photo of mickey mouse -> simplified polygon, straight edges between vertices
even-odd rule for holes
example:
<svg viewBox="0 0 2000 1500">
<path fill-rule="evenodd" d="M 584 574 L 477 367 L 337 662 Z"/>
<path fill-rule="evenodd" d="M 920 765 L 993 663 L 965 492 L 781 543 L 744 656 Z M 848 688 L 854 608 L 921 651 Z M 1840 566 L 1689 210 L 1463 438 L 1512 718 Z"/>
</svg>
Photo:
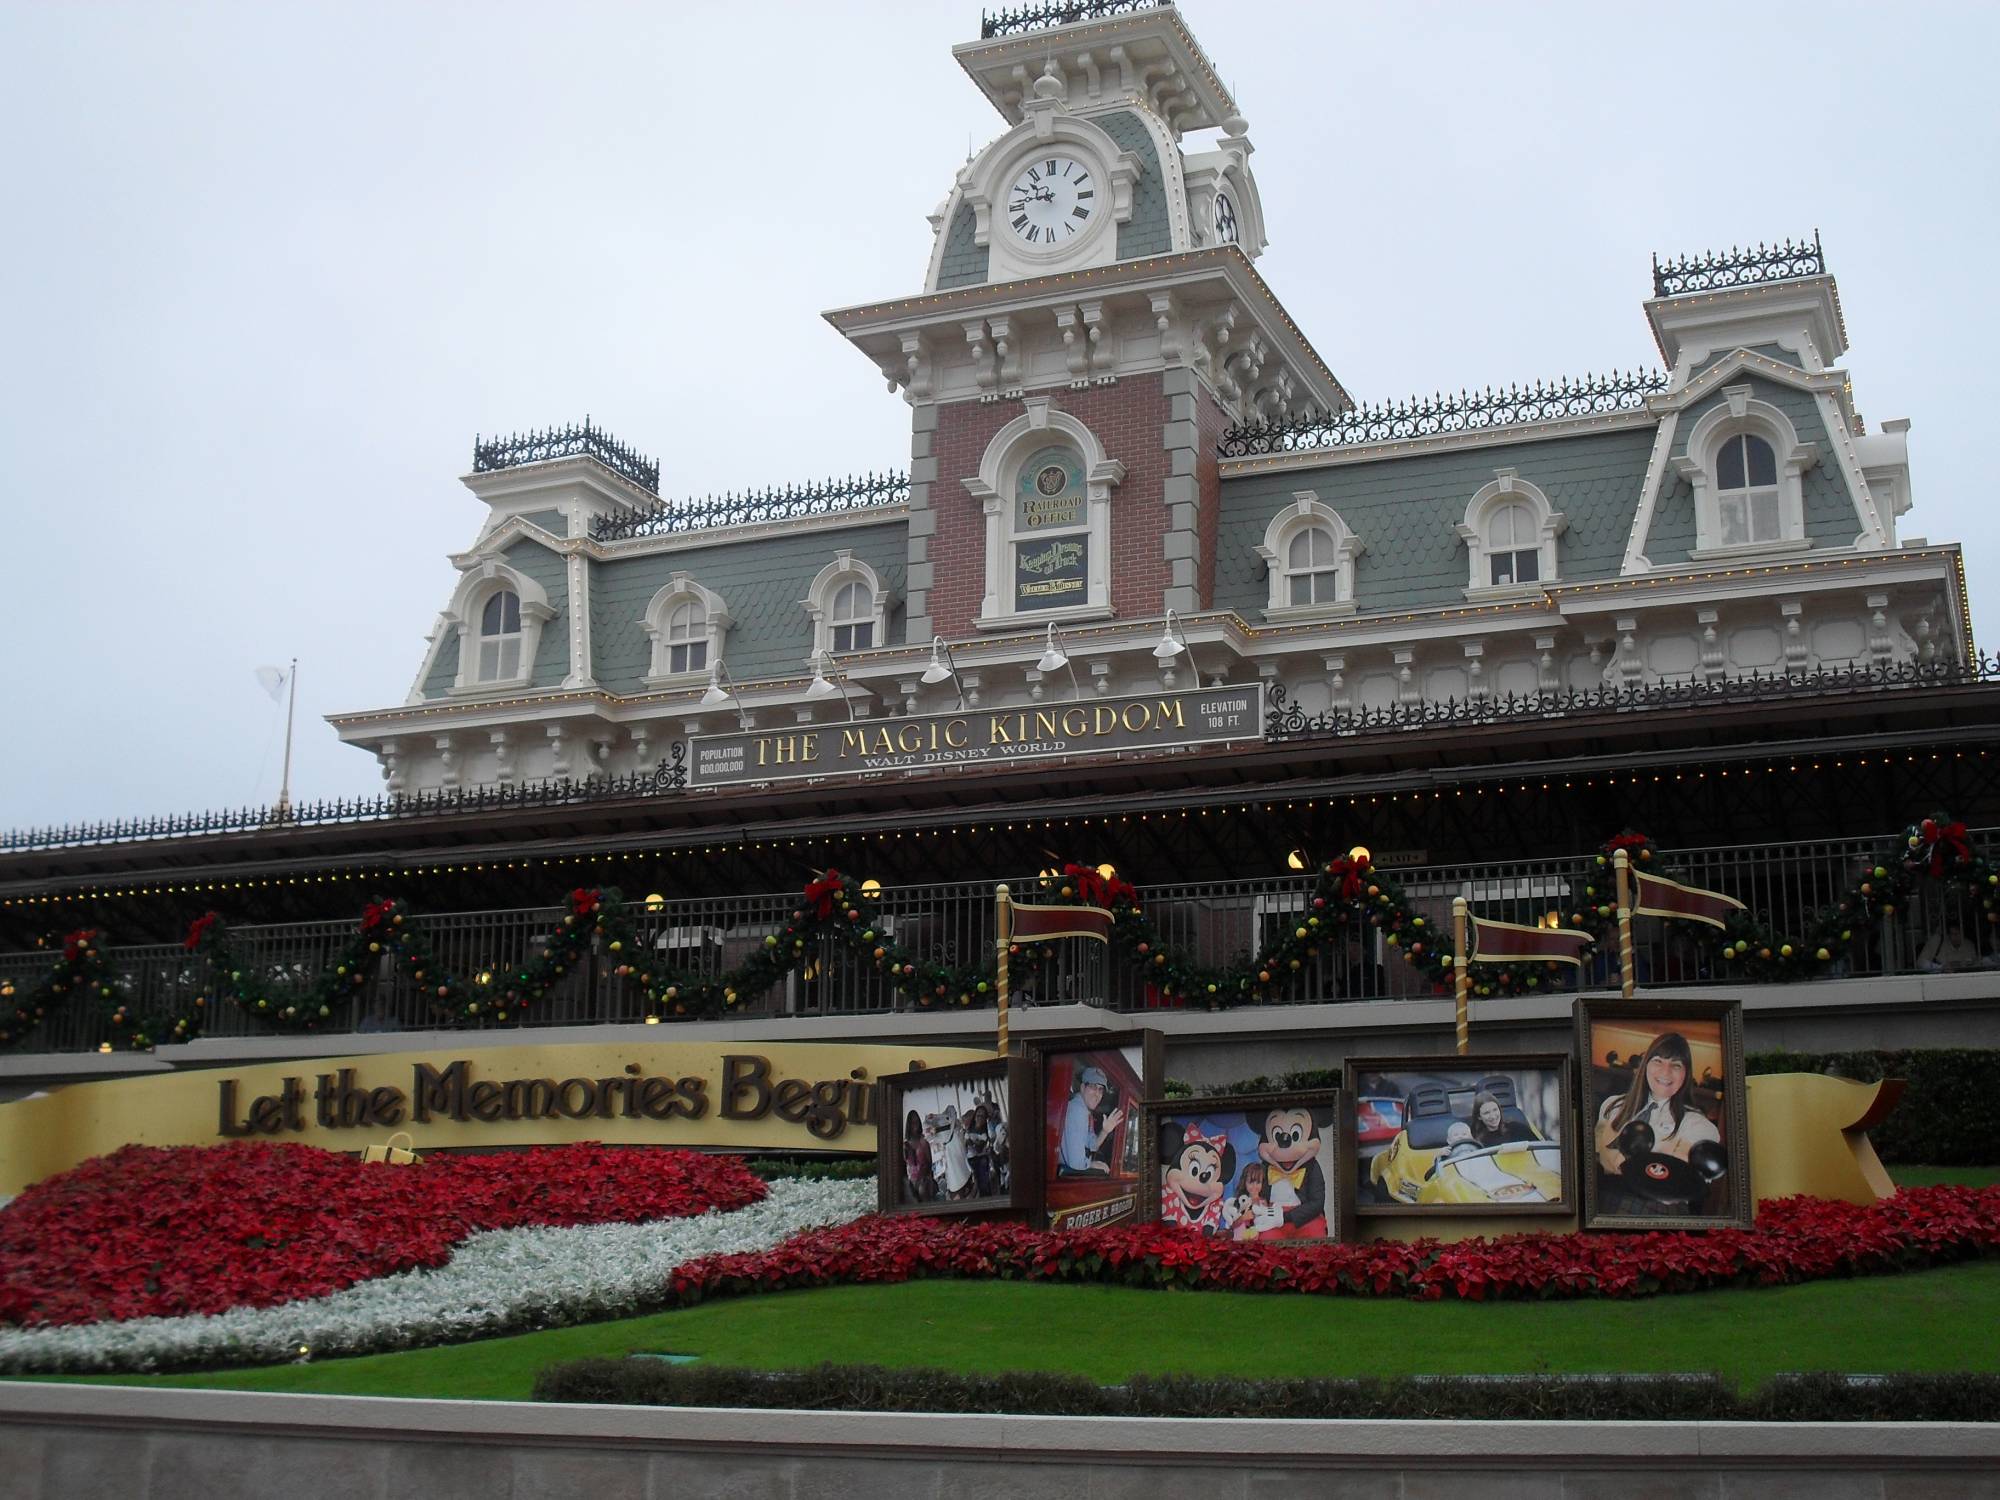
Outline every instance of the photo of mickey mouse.
<svg viewBox="0 0 2000 1500">
<path fill-rule="evenodd" d="M 1230 1239 L 1320 1241 L 1339 1237 L 1340 1165 L 1344 1135 L 1336 1091 L 1322 1090 L 1304 1094 L 1218 1097 L 1147 1104 L 1150 1181 L 1157 1183 L 1156 1221 Z"/>
</svg>

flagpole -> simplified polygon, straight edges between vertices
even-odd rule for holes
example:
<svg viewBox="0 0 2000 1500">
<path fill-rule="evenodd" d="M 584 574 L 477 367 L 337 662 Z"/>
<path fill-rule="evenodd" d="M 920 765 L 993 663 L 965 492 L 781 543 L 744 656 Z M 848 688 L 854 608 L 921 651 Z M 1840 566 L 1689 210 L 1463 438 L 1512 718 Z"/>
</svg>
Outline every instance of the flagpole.
<svg viewBox="0 0 2000 1500">
<path fill-rule="evenodd" d="M 997 1055 L 1005 1059 L 1009 1049 L 1009 988 L 1010 978 L 1009 951 L 1011 942 L 1010 895 L 1009 887 L 1005 883 L 995 886 L 996 933 Z"/>
<path fill-rule="evenodd" d="M 1628 851 L 1621 846 L 1613 853 L 1616 879 L 1616 906 L 1619 931 L 1619 944 L 1622 994 L 1624 999 L 1632 999 L 1635 987 L 1634 961 Z"/>
<path fill-rule="evenodd" d="M 297 658 L 293 658 L 289 675 L 289 689 L 286 734 L 282 777 L 277 809 L 279 820 L 289 817 L 289 773 L 292 751 L 293 730 L 296 693 Z"/>
<path fill-rule="evenodd" d="M 1466 899 L 1462 897 L 1454 897 L 1452 906 L 1454 927 L 1454 982 L 1456 1006 L 1456 1041 L 1457 1053 L 1462 1056 L 1469 1053 L 1469 1024 L 1468 1005 L 1470 977 L 1467 956 L 1467 935 L 1468 909 Z"/>
</svg>

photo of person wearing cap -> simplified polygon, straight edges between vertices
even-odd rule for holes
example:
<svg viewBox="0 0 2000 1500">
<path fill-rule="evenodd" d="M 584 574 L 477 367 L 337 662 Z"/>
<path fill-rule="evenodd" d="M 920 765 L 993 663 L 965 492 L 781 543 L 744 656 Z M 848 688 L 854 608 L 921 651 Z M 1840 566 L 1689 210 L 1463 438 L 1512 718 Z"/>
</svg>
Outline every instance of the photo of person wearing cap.
<svg viewBox="0 0 2000 1500">
<path fill-rule="evenodd" d="M 1103 1069 L 1093 1064 L 1078 1069 L 1072 1093 L 1067 1104 L 1057 1153 L 1060 1176 L 1108 1175 L 1114 1168 L 1100 1153 L 1126 1116 L 1122 1106 L 1100 1115 L 1109 1082 Z"/>
</svg>

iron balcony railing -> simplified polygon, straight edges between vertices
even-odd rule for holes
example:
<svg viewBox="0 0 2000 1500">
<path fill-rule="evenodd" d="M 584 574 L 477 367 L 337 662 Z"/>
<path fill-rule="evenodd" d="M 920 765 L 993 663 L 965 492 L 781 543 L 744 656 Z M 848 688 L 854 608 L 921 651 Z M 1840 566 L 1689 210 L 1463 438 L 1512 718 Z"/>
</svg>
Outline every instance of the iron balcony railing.
<svg viewBox="0 0 2000 1500">
<path fill-rule="evenodd" d="M 1102 19 L 1171 5 L 1174 0 L 1049 0 L 1049 3 L 1034 4 L 982 14 L 981 37 L 985 40 L 1022 34 L 1076 23 L 1081 21 Z"/>
<path fill-rule="evenodd" d="M 1672 852 L 1673 872 L 1695 884 L 1737 896 L 1781 931 L 1797 934 L 1880 857 L 1887 840 L 1856 838 L 1805 843 L 1724 846 Z M 1207 967 L 1240 966 L 1298 920 L 1312 899 L 1313 877 L 1304 875 L 1144 886 L 1139 899 L 1166 944 Z M 1565 917 L 1587 903 L 1583 885 L 1610 876 L 1587 855 L 1526 861 L 1434 864 L 1393 871 L 1412 910 L 1439 932 L 1448 931 L 1452 898 L 1463 894 L 1479 916 L 1527 924 Z M 1835 977 L 1881 976 L 1950 965 L 2000 968 L 2000 941 L 1978 900 L 1952 887 L 1929 886 L 1897 913 L 1865 928 Z M 643 943 L 673 968 L 712 978 L 738 968 L 788 921 L 800 898 L 789 893 L 677 898 L 635 913 Z M 915 954 L 954 964 L 979 965 L 993 950 L 996 926 L 990 881 L 885 888 L 879 896 L 883 929 Z M 562 923 L 563 908 L 472 911 L 410 917 L 444 969 L 463 976 L 515 966 L 534 956 Z M 756 1018 L 883 1014 L 907 1007 L 877 974 L 826 943 L 765 993 L 743 996 L 739 1015 Z M 1017 1004 L 1090 1003 L 1140 1013 L 1169 1004 L 1138 968 L 1102 944 L 1065 941 L 1050 964 L 1015 991 Z M 1434 993 L 1371 928 L 1344 945 L 1332 942 L 1292 986 L 1285 1003 L 1343 1001 L 1393 1002 Z M 615 975 L 615 961 L 596 955 L 572 969 L 530 1015 L 504 1023 L 517 1028 L 638 1022 L 646 1009 L 638 983 Z M 230 936 L 244 971 L 307 978 L 325 970 L 355 931 L 346 920 L 236 927 Z M 205 965 L 175 944 L 111 948 L 104 955 L 141 1015 L 175 1014 L 210 982 Z M 1642 919 L 1636 929 L 1635 974 L 1640 985 L 1695 985 L 1730 981 L 1707 928 Z M 343 1028 L 358 1032 L 421 1030 L 435 1025 L 425 995 L 386 959 L 357 994 Z M 93 1007 L 57 1011 L 23 1050 L 47 1053 L 90 1051 L 109 1040 Z M 29 987 L 48 973 L 49 952 L 0 955 L 0 977 Z M 1583 974 L 1550 979 L 1551 988 L 1608 988 L 1618 984 L 1615 956 L 1607 950 Z M 246 1015 L 225 1003 L 210 1015 L 209 1036 L 264 1035 Z M 1033 877 L 1012 883 L 1017 895 L 1034 890 Z M 1973 835 L 1983 848 L 1998 829 Z"/>
<path fill-rule="evenodd" d="M 491 438 L 475 437 L 473 472 L 490 472 L 568 457 L 588 457 L 655 495 L 659 488 L 659 465 L 596 427 L 587 416 L 583 425 Z"/>
<path fill-rule="evenodd" d="M 1660 297 L 1753 284 L 1826 275 L 1826 261 L 1817 229 L 1810 243 L 1787 241 L 1767 247 L 1761 243 L 1753 249 L 1733 248 L 1727 252 L 1709 252 L 1662 261 L 1656 253 L 1653 259 L 1655 297 Z"/>
<path fill-rule="evenodd" d="M 890 471 L 683 500 L 661 501 L 631 514 L 598 518 L 591 525 L 592 539 L 603 542 L 874 509 L 905 503 L 910 499 L 910 479 L 905 471 Z"/>
<path fill-rule="evenodd" d="M 1266 743 L 1318 738 L 1401 734 L 1414 729 L 1531 722 L 1644 709 L 1670 709 L 1683 712 L 1812 698 L 1953 688 L 2000 681 L 2000 659 L 1982 654 L 1972 659 L 1829 668 L 1794 675 L 1737 677 L 1712 683 L 1670 682 L 1598 690 L 1454 700 L 1308 714 L 1280 685 L 1273 686 L 1265 727 Z M 686 741 L 677 741 L 653 769 L 615 775 L 297 802 L 284 807 L 264 806 L 48 826 L 0 832 L 0 854 L 344 824 L 562 807 L 685 792 L 688 786 Z"/>
</svg>

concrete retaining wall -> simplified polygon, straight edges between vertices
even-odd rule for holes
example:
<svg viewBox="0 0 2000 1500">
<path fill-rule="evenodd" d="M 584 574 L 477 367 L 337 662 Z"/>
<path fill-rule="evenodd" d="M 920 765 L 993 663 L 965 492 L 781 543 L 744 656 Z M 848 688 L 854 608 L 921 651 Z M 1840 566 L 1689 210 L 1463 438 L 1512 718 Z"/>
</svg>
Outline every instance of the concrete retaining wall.
<svg viewBox="0 0 2000 1500">
<path fill-rule="evenodd" d="M 1344 1500 L 1989 1500 L 2000 1495 L 2000 1427 L 1980 1425 L 1246 1421 L 899 1415 L 598 1407 L 273 1395 L 0 1382 L 0 1495 L 15 1500 L 116 1496 L 123 1500 L 543 1500 L 680 1500 L 690 1496 L 750 1500 L 936 1500 L 959 1496 L 1062 1500 L 1257 1500 L 1338 1494 Z"/>
</svg>

